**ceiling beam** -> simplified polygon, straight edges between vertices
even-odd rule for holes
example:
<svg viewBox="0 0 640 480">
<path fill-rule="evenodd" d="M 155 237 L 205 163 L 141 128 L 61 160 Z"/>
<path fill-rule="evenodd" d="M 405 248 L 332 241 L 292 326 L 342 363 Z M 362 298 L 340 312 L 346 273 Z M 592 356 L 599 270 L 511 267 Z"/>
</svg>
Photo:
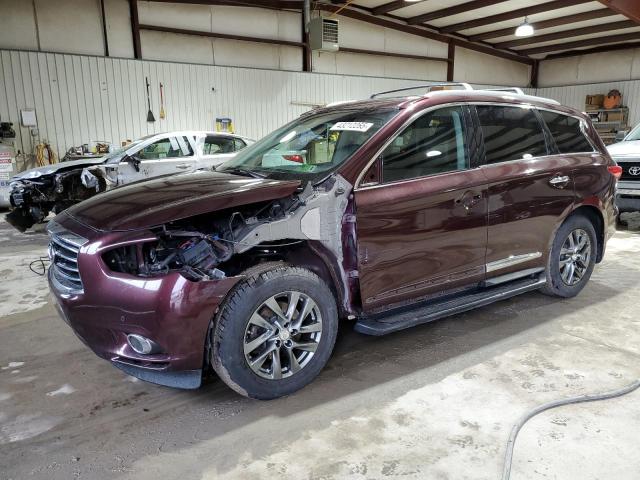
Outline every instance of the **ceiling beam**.
<svg viewBox="0 0 640 480">
<path fill-rule="evenodd" d="M 634 42 L 628 43 L 601 46 L 589 49 L 575 50 L 571 50 L 548 55 L 543 60 L 550 60 L 558 58 L 562 58 L 578 56 L 599 53 L 640 48 L 640 42 Z"/>
<path fill-rule="evenodd" d="M 494 5 L 499 3 L 503 3 L 508 0 L 473 0 L 461 4 L 434 11 L 408 18 L 407 21 L 410 24 L 416 24 L 425 23 L 433 20 L 466 12 Z"/>
<path fill-rule="evenodd" d="M 624 34 L 612 35 L 564 43 L 533 48 L 518 51 L 526 55 L 531 55 L 555 51 L 571 49 L 592 46 L 599 46 L 628 41 L 638 40 L 640 36 L 639 32 Z"/>
<path fill-rule="evenodd" d="M 415 5 L 419 3 L 424 3 L 424 1 L 418 2 L 412 2 L 404 0 L 397 0 L 381 5 L 372 9 L 372 13 L 375 15 L 380 15 L 396 10 L 403 8 L 410 5 Z"/>
<path fill-rule="evenodd" d="M 301 0 L 149 0 L 158 3 L 172 3 L 187 4 L 210 5 L 222 5 L 246 7 L 253 7 L 277 9 L 294 9 L 298 10 L 302 9 L 303 3 Z"/>
<path fill-rule="evenodd" d="M 638 24 L 630 20 L 622 20 L 624 21 L 606 23 L 582 28 L 576 28 L 569 30 L 565 30 L 544 35 L 540 35 L 514 40 L 497 43 L 492 44 L 497 48 L 508 48 L 529 45 L 579 36 L 630 28 L 638 27 Z"/>
<path fill-rule="evenodd" d="M 399 58 L 429 61 L 446 62 L 444 63 L 450 62 L 449 58 L 437 57 L 409 54 L 391 52 L 371 50 L 351 48 L 345 47 L 340 47 L 339 52 L 348 53 L 361 54 Z"/>
<path fill-rule="evenodd" d="M 249 42 L 270 44 L 300 47 L 305 47 L 304 42 L 297 42 L 275 39 L 273 39 L 227 34 L 176 28 L 141 24 L 139 26 L 140 30 L 155 31 L 184 35 L 197 36 L 201 36 L 224 39 Z"/>
<path fill-rule="evenodd" d="M 531 23 L 535 30 L 539 30 L 596 19 L 603 18 L 615 15 L 618 13 L 606 8 L 560 17 L 538 22 Z M 469 41 L 477 41 L 514 35 L 515 27 L 510 27 L 503 29 L 495 30 L 467 37 Z"/>
<path fill-rule="evenodd" d="M 640 2 L 637 0 L 597 0 L 601 3 L 618 13 L 624 15 L 639 24 L 640 24 Z"/>
<path fill-rule="evenodd" d="M 526 16 L 555 10 L 559 9 L 591 2 L 591 0 L 556 0 L 547 2 L 495 15 L 485 17 L 481 17 L 474 20 L 458 23 L 440 28 L 442 32 L 449 33 L 493 24 L 518 18 L 524 19 Z"/>
<path fill-rule="evenodd" d="M 496 49 L 490 46 L 469 42 L 463 39 L 438 33 L 421 27 L 413 26 L 397 21 L 388 20 L 382 17 L 370 15 L 361 11 L 350 8 L 342 8 L 336 5 L 322 4 L 316 4 L 317 9 L 327 12 L 334 13 L 340 10 L 338 15 L 347 17 L 413 35 L 446 43 L 452 42 L 457 46 L 464 48 L 529 65 L 532 65 L 534 60 L 518 53 Z"/>
</svg>

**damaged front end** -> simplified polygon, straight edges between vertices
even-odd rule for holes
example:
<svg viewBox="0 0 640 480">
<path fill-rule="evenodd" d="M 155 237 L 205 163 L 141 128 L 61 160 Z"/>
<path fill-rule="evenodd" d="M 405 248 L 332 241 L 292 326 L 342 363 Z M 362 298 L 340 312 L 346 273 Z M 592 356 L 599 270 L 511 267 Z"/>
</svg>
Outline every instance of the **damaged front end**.
<svg viewBox="0 0 640 480">
<path fill-rule="evenodd" d="M 358 291 L 351 279 L 358 276 L 352 263 L 354 239 L 344 239 L 344 222 L 349 223 L 352 216 L 347 213 L 350 202 L 351 185 L 338 174 L 315 187 L 309 185 L 295 194 L 280 199 L 246 205 L 167 223 L 150 230 L 155 238 L 107 249 L 101 257 L 111 271 L 147 278 L 156 277 L 176 272 L 192 282 L 221 279 L 240 275 L 249 268 L 266 261 L 283 261 L 309 268 L 334 287 L 346 314 L 352 314 L 353 296 Z"/>
<path fill-rule="evenodd" d="M 12 209 L 5 217 L 6 221 L 22 233 L 34 225 L 42 222 L 52 212 L 56 214 L 75 204 L 107 189 L 107 182 L 99 169 L 83 168 L 77 168 L 64 171 L 32 177 L 24 176 L 17 176 L 11 183 L 10 202 Z"/>
</svg>

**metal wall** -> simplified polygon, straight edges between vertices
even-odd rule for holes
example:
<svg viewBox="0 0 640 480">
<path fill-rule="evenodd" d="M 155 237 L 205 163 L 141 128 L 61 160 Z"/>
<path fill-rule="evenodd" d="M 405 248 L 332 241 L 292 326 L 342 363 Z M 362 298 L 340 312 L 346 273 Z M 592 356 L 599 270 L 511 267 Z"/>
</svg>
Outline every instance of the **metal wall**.
<svg viewBox="0 0 640 480">
<path fill-rule="evenodd" d="M 116 143 L 156 132 L 185 129 L 214 129 L 215 117 L 232 117 L 238 133 L 257 139 L 309 109 L 315 104 L 368 97 L 372 92 L 413 85 L 427 80 L 407 80 L 358 76 L 324 74 L 119 59 L 89 56 L 0 50 L 0 120 L 13 122 L 17 135 L 17 147 L 21 152 L 32 153 L 32 147 L 42 139 L 48 140 L 61 157 L 69 147 L 95 140 L 103 140 Z M 614 87 L 622 92 L 625 105 L 629 106 L 631 125 L 640 121 L 640 80 L 573 86 L 526 89 L 530 93 L 552 98 L 579 109 L 583 109 L 585 94 L 606 93 Z M 35 108 L 38 122 L 38 136 L 32 138 L 29 129 L 20 127 L 20 109 Z M 145 85 L 145 76 L 150 79 L 152 109 L 157 122 L 148 124 Z M 159 118 L 159 81 L 165 85 L 165 121 Z"/>
<path fill-rule="evenodd" d="M 215 129 L 215 117 L 231 117 L 238 133 L 254 138 L 260 137 L 318 104 L 341 100 L 365 98 L 373 92 L 417 84 L 415 80 L 407 80 L 199 65 L 60 54 L 0 50 L 0 120 L 13 122 L 17 135 L 17 148 L 28 154 L 41 138 L 48 140 L 60 156 L 70 147 L 94 140 L 104 140 L 117 143 L 157 132 L 185 129 Z M 20 109 L 35 108 L 38 122 L 39 137 L 31 138 L 29 129 L 20 127 Z M 151 104 L 157 122 L 147 123 L 146 76 L 151 83 Z M 164 83 L 166 120 L 159 119 L 159 82 Z"/>
</svg>

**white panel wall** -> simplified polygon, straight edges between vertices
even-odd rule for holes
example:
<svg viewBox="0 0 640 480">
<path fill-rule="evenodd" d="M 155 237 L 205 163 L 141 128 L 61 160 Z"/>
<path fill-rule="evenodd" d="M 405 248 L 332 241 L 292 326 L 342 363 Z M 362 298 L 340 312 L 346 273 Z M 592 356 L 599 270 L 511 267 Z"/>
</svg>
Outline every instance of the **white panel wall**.
<svg viewBox="0 0 640 480">
<path fill-rule="evenodd" d="M 48 140 L 61 156 L 69 147 L 95 140 L 104 140 L 117 143 L 156 132 L 185 129 L 213 129 L 216 117 L 227 116 L 233 118 L 237 133 L 258 138 L 310 109 L 312 104 L 323 104 L 334 101 L 368 97 L 373 92 L 414 85 L 416 81 L 370 77 L 264 70 L 59 54 L 0 50 L 0 120 L 13 122 L 17 133 L 18 149 L 29 154 L 38 138 L 32 139 L 28 129 L 19 126 L 19 111 L 25 108 L 36 108 L 40 137 Z M 146 122 L 147 111 L 145 77 L 151 81 L 152 108 L 157 120 L 154 124 Z M 166 120 L 159 120 L 159 81 L 165 85 Z"/>
<path fill-rule="evenodd" d="M 515 62 L 490 55 L 458 47 L 456 48 L 455 57 L 454 80 L 460 82 L 467 82 L 488 84 L 510 86 L 525 86 L 529 84 L 530 80 L 530 66 L 522 63 Z"/>
<path fill-rule="evenodd" d="M 416 79 L 446 80 L 447 64 L 442 62 L 348 53 L 344 52 L 331 53 L 325 52 L 313 52 L 312 62 L 314 71 L 326 73 L 364 75 Z M 447 47 L 445 43 L 435 41 L 344 17 L 340 17 L 340 47 L 394 53 L 409 54 L 442 58 L 447 58 Z"/>
<path fill-rule="evenodd" d="M 99 0 L 0 0 L 0 48 L 78 54 L 103 55 L 105 50 Z M 257 8 L 179 3 L 148 2 L 140 0 L 138 4 L 140 23 L 207 32 L 240 35 L 298 42 L 302 40 L 301 13 Z M 249 42 L 232 41 L 199 36 L 171 34 L 153 31 L 141 31 L 142 58 L 151 60 L 298 71 L 302 71 L 302 52 L 300 48 Z M 447 63 L 414 59 L 347 53 L 315 53 L 313 57 L 313 71 L 323 73 L 429 80 L 445 80 Z M 447 44 L 340 16 L 341 47 L 443 58 L 447 56 Z M 529 83 L 528 66 L 458 48 L 456 67 L 456 80 L 521 86 Z M 128 0 L 104 0 L 109 51 L 111 57 L 130 58 L 134 57 Z"/>
<path fill-rule="evenodd" d="M 539 78 L 539 85 L 543 87 L 563 85 L 584 84 L 603 82 L 631 80 L 640 78 L 640 49 L 625 50 L 563 58 L 542 61 L 540 65 Z"/>
</svg>

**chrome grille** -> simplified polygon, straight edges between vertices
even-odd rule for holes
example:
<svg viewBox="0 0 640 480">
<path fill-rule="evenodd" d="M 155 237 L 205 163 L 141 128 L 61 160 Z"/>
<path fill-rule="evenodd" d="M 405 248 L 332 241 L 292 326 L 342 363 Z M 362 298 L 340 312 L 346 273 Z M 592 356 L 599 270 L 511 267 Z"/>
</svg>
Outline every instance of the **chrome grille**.
<svg viewBox="0 0 640 480">
<path fill-rule="evenodd" d="M 50 240 L 48 251 L 49 253 L 51 276 L 55 287 L 59 290 L 65 293 L 78 294 L 83 292 L 83 286 L 78 267 L 78 254 L 80 249 L 87 241 L 85 238 L 68 231 L 52 220 L 47 226 L 47 230 L 49 234 Z"/>
</svg>

